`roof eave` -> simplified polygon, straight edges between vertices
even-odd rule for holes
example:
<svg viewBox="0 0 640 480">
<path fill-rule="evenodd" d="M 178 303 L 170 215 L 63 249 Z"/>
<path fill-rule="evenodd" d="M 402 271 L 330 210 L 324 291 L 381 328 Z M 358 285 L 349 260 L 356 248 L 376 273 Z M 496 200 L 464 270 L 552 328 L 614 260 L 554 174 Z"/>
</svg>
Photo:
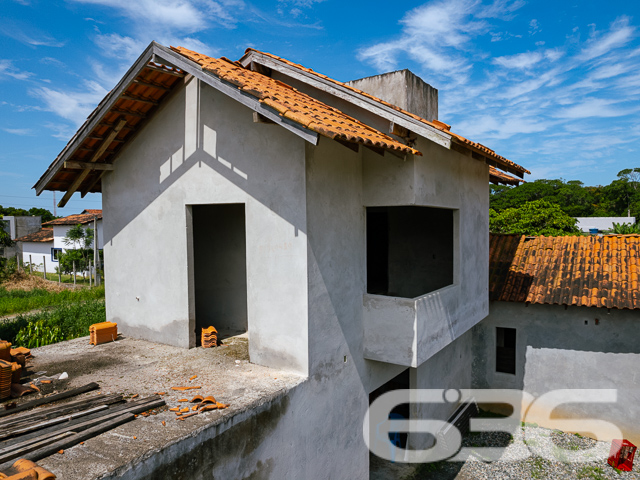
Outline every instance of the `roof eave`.
<svg viewBox="0 0 640 480">
<path fill-rule="evenodd" d="M 392 122 L 405 128 L 446 148 L 450 148 L 451 135 L 427 124 L 417 121 L 411 117 L 393 109 L 351 90 L 283 62 L 254 50 L 249 50 L 237 61 L 246 68 L 252 62 L 270 68 L 277 67 L 293 78 L 304 82 L 313 87 L 326 92 L 331 93 L 360 107 L 365 108 Z"/>
<path fill-rule="evenodd" d="M 295 122 L 281 116 L 275 111 L 262 103 L 256 98 L 237 89 L 237 87 L 205 71 L 196 63 L 164 46 L 152 41 L 112 91 L 105 98 L 74 136 L 33 187 L 37 195 L 41 194 L 55 175 L 63 166 L 65 162 L 83 142 L 93 129 L 109 111 L 122 93 L 144 67 L 150 62 L 159 63 L 178 68 L 218 90 L 314 145 L 318 143 L 318 134 Z"/>
</svg>

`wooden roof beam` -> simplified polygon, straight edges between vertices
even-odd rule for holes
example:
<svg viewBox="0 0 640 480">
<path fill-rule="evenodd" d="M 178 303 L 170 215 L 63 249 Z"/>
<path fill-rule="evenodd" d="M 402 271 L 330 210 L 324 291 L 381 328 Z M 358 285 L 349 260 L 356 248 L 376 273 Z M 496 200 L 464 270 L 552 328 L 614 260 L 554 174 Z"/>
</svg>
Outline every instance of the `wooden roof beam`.
<svg viewBox="0 0 640 480">
<path fill-rule="evenodd" d="M 153 100 L 135 96 L 129 95 L 121 95 L 121 99 L 137 101 L 138 102 L 149 104 L 157 106 L 159 102 Z"/>
<path fill-rule="evenodd" d="M 166 91 L 164 92 L 171 90 L 171 88 L 153 82 L 145 81 L 138 79 L 134 79 L 133 82 L 134 83 L 141 86 L 158 89 L 159 90 Z"/>
<path fill-rule="evenodd" d="M 119 133 L 126 124 L 127 123 L 125 119 L 120 119 L 114 128 L 107 136 L 104 141 L 96 151 L 89 161 L 94 163 L 104 154 L 111 142 Z M 63 197 L 58 204 L 60 208 L 64 207 L 68 201 L 92 170 L 84 169 L 76 178 Z"/>
<path fill-rule="evenodd" d="M 74 161 L 64 161 L 64 168 L 71 169 L 95 170 L 110 171 L 114 169 L 114 165 L 106 163 L 93 163 Z"/>
</svg>

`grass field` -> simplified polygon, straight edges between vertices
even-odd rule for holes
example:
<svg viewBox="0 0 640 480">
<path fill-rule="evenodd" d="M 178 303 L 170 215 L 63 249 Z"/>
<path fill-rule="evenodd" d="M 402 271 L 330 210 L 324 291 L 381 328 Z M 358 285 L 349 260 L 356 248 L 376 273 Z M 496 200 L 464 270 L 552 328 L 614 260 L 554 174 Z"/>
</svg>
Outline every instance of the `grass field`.
<svg viewBox="0 0 640 480">
<path fill-rule="evenodd" d="M 42 288 L 38 288 L 31 290 L 8 290 L 0 286 L 0 316 L 14 314 L 42 308 L 75 303 L 99 299 L 104 299 L 104 286 L 90 289 L 65 290 L 58 292 L 52 292 Z"/>
</svg>

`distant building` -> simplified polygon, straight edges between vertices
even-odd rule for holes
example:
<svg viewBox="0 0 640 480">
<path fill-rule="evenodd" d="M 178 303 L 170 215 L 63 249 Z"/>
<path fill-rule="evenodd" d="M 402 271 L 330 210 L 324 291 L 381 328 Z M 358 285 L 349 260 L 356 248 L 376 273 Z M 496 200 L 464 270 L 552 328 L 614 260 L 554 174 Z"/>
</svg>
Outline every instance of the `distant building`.
<svg viewBox="0 0 640 480">
<path fill-rule="evenodd" d="M 567 404 L 553 410 L 555 418 L 596 418 L 608 421 L 618 426 L 624 435 L 634 443 L 640 442 L 640 393 L 637 370 L 640 363 L 640 344 L 637 339 L 640 316 L 640 288 L 638 282 L 638 266 L 640 262 L 640 235 L 529 237 L 514 235 L 490 235 L 489 316 L 473 328 L 473 388 L 516 389 L 538 396 L 557 389 L 616 389 L 618 401 L 614 403 L 586 404 Z M 545 418 L 527 416 L 527 420 L 545 426 Z"/>
<path fill-rule="evenodd" d="M 589 233 L 593 229 L 597 229 L 599 233 L 613 229 L 613 223 L 619 223 L 617 224 L 627 223 L 636 224 L 635 217 L 575 217 L 578 222 L 577 225 L 580 230 L 585 233 Z"/>
<path fill-rule="evenodd" d="M 0 227 L 10 234 L 10 238 L 15 241 L 17 238 L 39 231 L 41 228 L 41 216 L 4 216 L 0 221 Z M 14 258 L 19 251 L 19 245 L 15 244 L 10 247 L 0 247 L 0 256 L 7 258 Z"/>
<path fill-rule="evenodd" d="M 102 216 L 102 210 L 84 210 L 82 213 L 52 220 L 41 225 L 42 229 L 16 239 L 22 254 L 22 262 L 31 263 L 34 270 L 42 272 L 45 267 L 47 272 L 54 272 L 59 263 L 59 255 L 72 248 L 64 243 L 64 239 L 69 229 L 74 226 L 79 224 L 86 228 L 93 228 L 94 219 L 96 219 L 98 248 L 103 249 Z"/>
</svg>

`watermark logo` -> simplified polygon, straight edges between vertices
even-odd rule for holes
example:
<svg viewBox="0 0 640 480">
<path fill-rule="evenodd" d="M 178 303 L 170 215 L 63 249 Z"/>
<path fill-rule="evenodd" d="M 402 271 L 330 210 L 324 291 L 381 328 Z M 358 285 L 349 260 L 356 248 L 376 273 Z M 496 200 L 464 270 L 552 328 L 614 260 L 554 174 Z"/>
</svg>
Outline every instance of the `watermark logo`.
<svg viewBox="0 0 640 480">
<path fill-rule="evenodd" d="M 505 432 L 513 437 L 513 446 L 525 446 L 520 428 L 522 423 L 534 418 L 539 422 L 543 420 L 546 428 L 588 433 L 596 439 L 623 438 L 622 432 L 614 423 L 594 418 L 566 419 L 551 418 L 551 412 L 558 407 L 568 404 L 617 403 L 617 389 L 564 389 L 551 391 L 537 397 L 521 390 L 503 389 L 471 389 L 455 390 L 433 389 L 392 390 L 380 396 L 370 406 L 363 421 L 363 433 L 365 441 L 370 451 L 386 460 L 413 463 L 425 463 L 445 460 L 452 461 L 466 461 L 470 455 L 478 456 L 486 461 L 497 461 L 505 452 L 505 447 L 462 447 L 462 435 L 455 425 L 445 421 L 433 419 L 409 419 L 389 418 L 393 409 L 402 404 L 447 404 L 455 403 L 502 404 L 509 405 L 514 411 L 506 418 L 470 418 L 470 432 Z M 557 461 L 557 448 L 550 437 L 541 437 L 536 444 L 526 444 L 526 448 L 512 448 L 509 457 L 512 461 L 524 460 L 533 454 L 551 461 Z M 436 440 L 431 448 L 419 450 L 402 448 L 390 440 L 390 434 L 395 435 L 401 433 L 414 434 L 419 433 L 432 435 Z M 570 463 L 592 461 L 604 454 L 596 446 L 579 452 L 563 450 L 563 461 Z"/>
</svg>

